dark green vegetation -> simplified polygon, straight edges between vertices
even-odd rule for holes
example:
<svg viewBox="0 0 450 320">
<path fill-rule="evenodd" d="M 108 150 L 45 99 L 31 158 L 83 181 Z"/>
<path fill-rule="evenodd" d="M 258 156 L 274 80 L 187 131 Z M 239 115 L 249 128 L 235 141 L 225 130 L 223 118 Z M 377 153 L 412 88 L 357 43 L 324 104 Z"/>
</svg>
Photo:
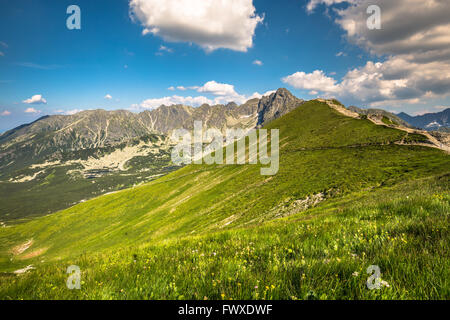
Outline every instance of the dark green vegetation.
<svg viewBox="0 0 450 320">
<path fill-rule="evenodd" d="M 283 117 L 270 123 L 267 127 L 280 129 L 280 172 L 274 177 L 260 176 L 259 166 L 250 165 L 240 166 L 189 166 L 142 186 L 98 198 L 57 213 L 13 226 L 0 229 L 0 270 L 10 272 L 31 264 L 37 269 L 19 277 L 6 274 L 1 278 L 0 297 L 6 299 L 51 298 L 150 298 L 237 299 L 352 298 L 449 299 L 448 223 L 450 158 L 440 150 L 417 146 L 398 146 L 395 142 L 416 140 L 420 137 L 409 137 L 405 132 L 342 116 L 323 103 L 311 101 Z M 380 265 L 382 277 L 390 286 L 371 292 L 365 286 L 368 265 Z M 79 265 L 83 273 L 82 290 L 70 291 L 65 287 L 66 269 L 71 264 Z M 23 252 L 17 252 L 17 247 L 32 240 L 32 246 Z"/>
<path fill-rule="evenodd" d="M 2 170 L 0 177 L 0 221 L 8 223 L 17 223 L 19 219 L 29 219 L 33 217 L 52 213 L 106 193 L 113 192 L 131 187 L 151 180 L 179 168 L 171 164 L 170 150 L 168 146 L 153 145 L 166 138 L 159 135 L 151 135 L 129 141 L 113 146 L 86 149 L 59 153 L 58 164 L 40 167 L 32 167 L 16 161 L 12 167 Z M 145 144 L 145 148 L 154 148 L 157 152 L 135 157 L 126 162 L 124 170 L 120 172 L 117 168 L 113 169 L 108 167 L 95 169 L 85 170 L 82 163 L 86 163 L 91 159 L 97 160 L 112 154 L 116 151 L 141 144 Z M 22 177 L 30 177 L 29 181 L 17 182 Z"/>
</svg>

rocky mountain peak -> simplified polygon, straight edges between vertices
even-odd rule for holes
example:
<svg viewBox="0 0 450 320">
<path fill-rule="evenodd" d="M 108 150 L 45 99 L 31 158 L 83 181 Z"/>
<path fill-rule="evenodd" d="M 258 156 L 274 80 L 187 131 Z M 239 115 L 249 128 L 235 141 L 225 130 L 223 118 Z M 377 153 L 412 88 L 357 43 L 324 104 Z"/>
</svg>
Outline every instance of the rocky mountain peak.
<svg viewBox="0 0 450 320">
<path fill-rule="evenodd" d="M 259 113 L 258 125 L 262 125 L 275 119 L 291 111 L 299 106 L 304 103 L 304 100 L 296 98 L 291 92 L 284 88 L 280 88 L 274 93 L 269 96 L 264 96 L 260 101 L 258 107 L 258 115 Z"/>
</svg>

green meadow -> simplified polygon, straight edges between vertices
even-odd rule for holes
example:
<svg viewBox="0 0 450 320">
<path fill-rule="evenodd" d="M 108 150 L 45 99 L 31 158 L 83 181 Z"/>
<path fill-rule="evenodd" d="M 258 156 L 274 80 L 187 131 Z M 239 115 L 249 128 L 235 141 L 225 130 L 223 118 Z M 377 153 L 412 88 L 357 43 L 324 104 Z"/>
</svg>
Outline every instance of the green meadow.
<svg viewBox="0 0 450 320">
<path fill-rule="evenodd" d="M 450 157 L 441 150 L 413 145 L 423 141 L 424 137 L 341 115 L 324 103 L 311 100 L 285 116 L 270 123 L 266 129 L 280 129 L 280 169 L 276 176 L 261 176 L 260 165 L 191 165 L 144 185 L 97 198 L 56 213 L 9 226 L 0 229 L 0 299 L 446 299 L 450 299 L 449 270 Z M 78 265 L 82 272 L 81 290 L 70 290 L 66 287 L 67 269 L 69 265 Z M 366 288 L 367 268 L 372 265 L 380 266 L 383 286 L 377 291 Z M 36 269 L 21 275 L 14 275 L 14 271 L 31 265 Z M 32 244 L 22 252 L 16 249 L 28 241 Z M 395 144 L 400 141 L 412 143 L 408 146 Z"/>
</svg>

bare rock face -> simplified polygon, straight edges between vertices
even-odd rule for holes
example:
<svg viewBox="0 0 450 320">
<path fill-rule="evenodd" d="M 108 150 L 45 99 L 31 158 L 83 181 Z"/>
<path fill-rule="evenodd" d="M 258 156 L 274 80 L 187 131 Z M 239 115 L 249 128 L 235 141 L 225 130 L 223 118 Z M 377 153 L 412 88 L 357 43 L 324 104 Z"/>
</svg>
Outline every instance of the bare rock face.
<svg viewBox="0 0 450 320">
<path fill-rule="evenodd" d="M 429 133 L 439 141 L 439 142 L 448 147 L 450 147 L 450 132 L 446 132 L 432 131 Z"/>
<path fill-rule="evenodd" d="M 292 95 L 287 89 L 281 88 L 274 93 L 269 96 L 264 97 L 259 101 L 258 108 L 258 125 L 263 125 L 284 115 L 288 113 L 304 103 L 304 100 L 299 99 Z"/>
<path fill-rule="evenodd" d="M 396 123 L 405 127 L 409 128 L 413 127 L 411 125 L 399 117 L 399 116 L 384 110 L 380 109 L 362 109 L 354 106 L 350 106 L 348 109 L 351 111 L 358 113 L 359 115 L 363 115 L 368 117 L 375 118 L 380 121 L 382 121 L 383 117 L 385 117 L 391 121 L 391 122 Z"/>
</svg>

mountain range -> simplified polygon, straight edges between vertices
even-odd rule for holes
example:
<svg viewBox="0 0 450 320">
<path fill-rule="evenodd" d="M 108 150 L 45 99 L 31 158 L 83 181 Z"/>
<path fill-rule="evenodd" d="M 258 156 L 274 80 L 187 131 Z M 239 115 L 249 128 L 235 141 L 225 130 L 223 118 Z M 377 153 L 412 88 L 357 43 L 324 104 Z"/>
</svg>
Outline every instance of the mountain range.
<svg viewBox="0 0 450 320">
<path fill-rule="evenodd" d="M 449 108 L 437 113 L 429 113 L 422 115 L 415 116 L 411 116 L 403 112 L 396 115 L 410 124 L 415 127 L 430 131 L 437 130 L 444 130 L 450 128 L 450 108 Z"/>
<path fill-rule="evenodd" d="M 223 131 L 227 128 L 237 128 L 250 129 L 259 127 L 290 112 L 305 102 L 293 96 L 287 89 L 280 89 L 270 95 L 257 99 L 253 99 L 240 106 L 233 104 L 212 106 L 205 104 L 197 108 L 182 105 L 162 106 L 154 110 L 137 113 L 122 110 L 116 111 L 94 110 L 85 111 L 72 115 L 46 116 L 30 124 L 21 126 L 6 132 L 0 136 L 0 189 L 0 201 L 0 216 L 7 220 L 38 214 L 48 213 L 65 208 L 76 203 L 108 192 L 112 192 L 154 179 L 178 168 L 171 163 L 170 151 L 173 146 L 170 136 L 174 129 L 183 128 L 189 130 L 193 128 L 194 121 L 200 121 L 208 128 L 216 128 Z"/>
<path fill-rule="evenodd" d="M 226 128 L 241 128 L 246 130 L 262 127 L 303 105 L 305 101 L 297 98 L 286 89 L 282 88 L 271 94 L 260 99 L 252 99 L 241 105 L 233 103 L 212 106 L 205 104 L 196 108 L 184 105 L 162 106 L 153 110 L 148 110 L 138 113 L 122 110 L 113 111 L 97 110 L 83 111 L 73 115 L 63 115 L 45 116 L 32 123 L 20 126 L 0 135 L 0 220 L 10 221 L 37 215 L 49 214 L 101 195 L 143 184 L 180 168 L 171 162 L 171 150 L 175 143 L 169 138 L 174 129 L 182 128 L 191 130 L 195 121 L 202 121 L 205 128 L 216 128 L 224 132 Z M 340 112 L 353 114 L 357 118 L 367 119 L 375 123 L 392 127 L 413 128 L 410 124 L 397 115 L 378 109 L 362 109 L 352 106 L 347 109 L 337 101 L 328 101 L 329 105 L 338 108 Z M 450 136 L 442 132 L 428 135 L 435 145 L 450 143 Z M 444 125 L 446 112 L 439 115 L 427 115 L 426 121 L 441 121 Z"/>
</svg>

